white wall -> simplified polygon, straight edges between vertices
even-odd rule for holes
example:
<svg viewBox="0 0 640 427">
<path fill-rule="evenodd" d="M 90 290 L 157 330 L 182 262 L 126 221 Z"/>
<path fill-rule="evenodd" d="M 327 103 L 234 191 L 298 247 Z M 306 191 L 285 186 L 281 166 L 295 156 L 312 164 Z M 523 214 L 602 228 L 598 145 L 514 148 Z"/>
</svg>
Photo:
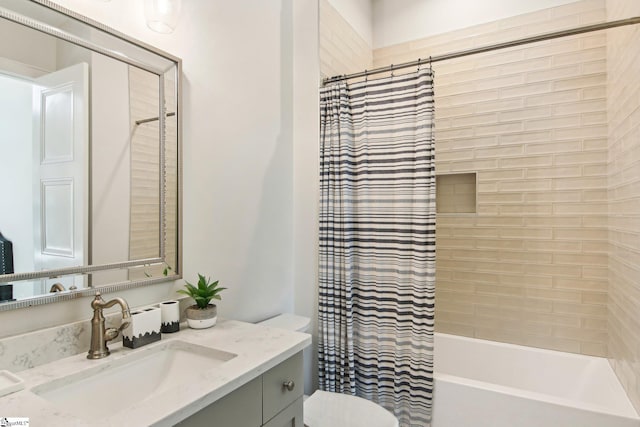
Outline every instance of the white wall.
<svg viewBox="0 0 640 427">
<path fill-rule="evenodd" d="M 305 393 L 310 394 L 317 388 L 317 356 L 315 350 L 317 346 L 317 269 L 318 227 L 317 216 L 319 208 L 319 99 L 318 83 L 320 78 L 320 67 L 318 49 L 318 0 L 302 1 L 296 0 L 294 4 L 294 78 L 293 155 L 293 198 L 294 202 L 293 231 L 293 254 L 295 298 L 295 313 L 312 318 L 312 328 L 314 332 L 313 351 L 305 351 Z"/>
<path fill-rule="evenodd" d="M 221 316 L 253 321 L 294 308 L 293 225 L 293 113 L 294 109 L 293 0 L 245 0 L 229 2 L 185 1 L 179 26 L 172 35 L 156 34 L 147 29 L 143 20 L 142 2 L 115 0 L 106 3 L 82 0 L 58 0 L 60 4 L 183 58 L 183 113 L 184 211 L 183 225 L 184 275 L 187 280 L 195 280 L 197 272 L 213 276 L 227 288 L 219 305 Z M 4 335 L 90 317 L 89 299 L 83 299 L 0 314 Z M 173 297 L 172 284 L 141 288 L 119 293 L 134 306 Z M 306 238 L 315 232 L 315 210 L 312 219 L 305 217 L 310 211 L 301 209 L 296 216 L 306 223 L 301 241 L 306 253 L 313 252 L 315 241 Z M 306 22 L 313 22 L 315 0 L 308 0 L 295 11 L 303 15 Z M 315 94 L 318 79 L 314 78 L 300 83 L 310 93 Z M 308 45 L 296 48 L 315 56 L 317 45 L 311 39 Z M 317 134 L 313 129 L 304 143 L 316 146 Z M 314 112 L 306 115 L 306 121 L 316 120 L 317 102 L 313 101 Z M 299 172 L 301 177 L 317 179 L 312 170 Z M 297 192 L 315 184 L 299 183 Z M 307 32 L 310 27 L 295 26 L 297 32 Z M 307 279 L 310 287 L 314 281 L 306 274 Z"/>
<path fill-rule="evenodd" d="M 482 1 L 474 0 L 373 0 L 373 48 L 379 48 L 475 25 L 530 12 L 573 2 L 574 0 L 486 0 Z"/>
<path fill-rule="evenodd" d="M 371 0 L 328 0 L 329 2 L 336 10 L 371 47 L 374 39 L 373 28 L 373 8 Z"/>
</svg>

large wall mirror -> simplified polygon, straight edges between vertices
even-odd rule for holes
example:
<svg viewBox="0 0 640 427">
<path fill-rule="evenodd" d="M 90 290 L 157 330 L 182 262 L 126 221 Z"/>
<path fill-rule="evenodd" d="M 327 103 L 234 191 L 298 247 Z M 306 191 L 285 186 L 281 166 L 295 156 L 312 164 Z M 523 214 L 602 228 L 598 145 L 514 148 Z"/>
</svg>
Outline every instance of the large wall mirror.
<svg viewBox="0 0 640 427">
<path fill-rule="evenodd" d="M 0 214 L 0 311 L 91 295 L 96 287 L 106 292 L 129 287 L 147 285 L 180 277 L 180 147 L 179 134 L 180 112 L 180 60 L 45 0 L 0 0 Z"/>
</svg>

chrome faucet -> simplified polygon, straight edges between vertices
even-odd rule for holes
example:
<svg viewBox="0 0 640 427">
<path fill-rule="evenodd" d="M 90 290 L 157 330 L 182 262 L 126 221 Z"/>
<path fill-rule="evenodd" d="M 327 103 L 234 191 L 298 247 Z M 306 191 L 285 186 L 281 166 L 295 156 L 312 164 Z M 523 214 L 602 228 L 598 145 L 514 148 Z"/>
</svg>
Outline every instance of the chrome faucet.
<svg viewBox="0 0 640 427">
<path fill-rule="evenodd" d="M 90 348 L 87 355 L 87 359 L 99 359 L 108 356 L 110 353 L 106 343 L 116 338 L 120 332 L 129 325 L 129 319 L 131 318 L 130 311 L 128 304 L 123 298 L 115 298 L 107 302 L 102 299 L 100 292 L 96 291 L 95 298 L 90 304 L 94 311 L 93 317 L 91 321 L 91 337 Z M 105 329 L 105 319 L 103 313 L 103 308 L 110 308 L 116 304 L 119 304 L 122 309 L 122 324 L 118 329 L 112 328 Z"/>
</svg>

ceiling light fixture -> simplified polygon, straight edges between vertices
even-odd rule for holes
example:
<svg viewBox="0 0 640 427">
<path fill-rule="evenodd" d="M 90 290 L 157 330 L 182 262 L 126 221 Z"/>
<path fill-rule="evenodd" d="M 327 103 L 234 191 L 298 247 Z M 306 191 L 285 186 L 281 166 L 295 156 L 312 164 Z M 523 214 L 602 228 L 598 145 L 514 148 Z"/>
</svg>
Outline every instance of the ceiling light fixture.
<svg viewBox="0 0 640 427">
<path fill-rule="evenodd" d="M 165 34 L 172 33 L 177 24 L 180 15 L 181 5 L 181 0 L 144 0 L 144 10 L 147 26 L 154 31 Z"/>
</svg>

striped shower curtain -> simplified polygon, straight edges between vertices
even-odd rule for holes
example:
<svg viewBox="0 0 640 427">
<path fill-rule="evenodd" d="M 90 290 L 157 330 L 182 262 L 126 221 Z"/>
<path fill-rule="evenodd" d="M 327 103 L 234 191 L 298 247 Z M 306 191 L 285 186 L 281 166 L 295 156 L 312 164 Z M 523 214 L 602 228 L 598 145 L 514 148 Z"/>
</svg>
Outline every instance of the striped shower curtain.
<svg viewBox="0 0 640 427">
<path fill-rule="evenodd" d="M 397 415 L 401 426 L 428 426 L 431 418 L 433 383 L 433 350 L 435 263 L 435 190 L 433 73 L 430 68 L 409 74 L 353 84 L 341 83 L 330 84 L 321 90 L 321 174 L 319 261 L 319 383 L 322 390 L 358 395 L 378 403 Z"/>
</svg>

